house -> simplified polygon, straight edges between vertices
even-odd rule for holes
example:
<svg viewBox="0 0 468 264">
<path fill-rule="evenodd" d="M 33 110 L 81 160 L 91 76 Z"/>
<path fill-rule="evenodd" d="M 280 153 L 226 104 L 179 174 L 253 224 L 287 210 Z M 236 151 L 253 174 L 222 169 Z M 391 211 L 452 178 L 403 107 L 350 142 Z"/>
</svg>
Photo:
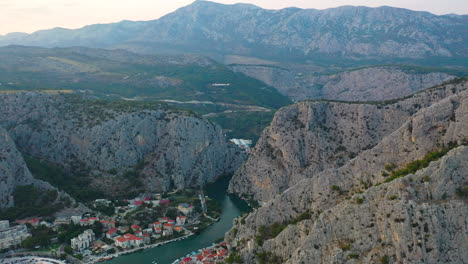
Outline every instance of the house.
<svg viewBox="0 0 468 264">
<path fill-rule="evenodd" d="M 162 228 L 160 227 L 155 227 L 154 229 L 156 234 L 160 234 L 162 232 Z"/>
<path fill-rule="evenodd" d="M 173 226 L 173 224 L 166 223 L 163 225 L 163 229 L 166 230 L 172 230 Z"/>
<path fill-rule="evenodd" d="M 168 223 L 171 224 L 175 225 L 173 224 L 175 224 L 175 220 L 171 219 L 168 219 Z"/>
<path fill-rule="evenodd" d="M 176 227 L 174 227 L 174 232 L 175 230 L 178 234 L 179 233 L 183 231 L 183 228 L 178 226 Z"/>
<path fill-rule="evenodd" d="M 153 225 L 153 228 L 159 227 L 163 227 L 162 226 L 161 222 L 155 222 L 151 225 Z"/>
<path fill-rule="evenodd" d="M 148 228 L 143 230 L 142 229 L 143 233 L 152 233 L 153 231 L 153 229 L 152 228 Z"/>
<path fill-rule="evenodd" d="M 184 216 L 177 216 L 176 221 L 177 225 L 184 225 L 186 221 L 186 217 Z"/>
<path fill-rule="evenodd" d="M 193 206 L 190 205 L 185 203 L 182 203 L 178 205 L 177 209 L 181 212 L 186 215 L 190 214 L 193 210 Z"/>
<path fill-rule="evenodd" d="M 0 222 L 0 230 L 3 229 L 9 228 L 10 226 L 9 220 L 3 220 L 1 221 Z"/>
<path fill-rule="evenodd" d="M 24 224 L 19 225 L 12 227 L 10 227 L 9 221 L 3 221 L 0 225 L 0 250 L 7 249 L 11 247 L 19 246 L 25 239 L 31 236 L 26 225 Z"/>
<path fill-rule="evenodd" d="M 162 217 L 164 218 L 160 218 L 158 219 L 160 223 L 166 223 L 170 220 L 169 219 L 168 217 Z"/>
<path fill-rule="evenodd" d="M 128 241 L 129 241 L 130 246 L 139 247 L 142 242 L 142 238 L 136 236 L 131 234 L 125 234 L 124 236 L 127 240 Z"/>
<path fill-rule="evenodd" d="M 108 229 L 115 228 L 117 222 L 116 221 L 108 220 L 110 221 L 106 220 L 100 220 L 100 222 L 103 226 L 103 227 Z"/>
<path fill-rule="evenodd" d="M 140 206 L 143 205 L 143 201 L 134 201 L 134 205 L 136 206 Z"/>
<path fill-rule="evenodd" d="M 163 232 L 163 236 L 169 236 L 173 235 L 173 230 L 171 229 L 164 229 Z"/>
<path fill-rule="evenodd" d="M 136 230 L 135 233 L 136 236 L 141 237 L 142 237 L 143 233 L 141 230 Z"/>
<path fill-rule="evenodd" d="M 141 227 L 137 225 L 132 225 L 131 228 L 133 231 L 141 230 Z"/>
<path fill-rule="evenodd" d="M 118 235 L 117 233 L 118 229 L 116 228 L 113 228 L 109 229 L 106 233 L 106 237 L 109 239 L 111 239 L 117 236 Z"/>
<path fill-rule="evenodd" d="M 56 226 L 65 225 L 69 225 L 71 223 L 71 219 L 66 217 L 57 217 L 54 222 L 55 227 Z"/>
<path fill-rule="evenodd" d="M 119 225 L 118 230 L 120 233 L 124 233 L 128 232 L 130 228 L 128 227 L 130 226 L 120 226 Z"/>
<path fill-rule="evenodd" d="M 87 230 L 86 230 L 81 234 L 78 237 L 71 239 L 71 247 L 76 251 L 81 251 L 89 247 L 90 247 L 91 243 L 95 240 L 95 235 L 93 231 L 89 229 Z"/>
<path fill-rule="evenodd" d="M 30 219 L 16 220 L 15 223 L 20 224 L 29 224 L 33 226 L 33 227 L 37 227 L 39 225 L 40 219 L 38 218 L 33 218 L 35 219 Z"/>
<path fill-rule="evenodd" d="M 115 241 L 115 245 L 118 247 L 124 248 L 128 248 L 129 247 L 129 243 L 125 237 L 121 236 L 117 237 L 114 241 Z"/>
<path fill-rule="evenodd" d="M 81 226 L 89 226 L 93 224 L 88 220 L 90 219 L 83 218 L 85 219 L 81 219 L 79 223 Z"/>
<path fill-rule="evenodd" d="M 146 244 L 150 244 L 151 242 L 151 238 L 149 233 L 143 233 L 142 238 L 143 238 L 143 242 Z"/>
<path fill-rule="evenodd" d="M 91 217 L 90 219 L 89 217 L 89 221 L 91 225 L 95 223 L 95 222 L 99 220 L 95 217 Z"/>
</svg>

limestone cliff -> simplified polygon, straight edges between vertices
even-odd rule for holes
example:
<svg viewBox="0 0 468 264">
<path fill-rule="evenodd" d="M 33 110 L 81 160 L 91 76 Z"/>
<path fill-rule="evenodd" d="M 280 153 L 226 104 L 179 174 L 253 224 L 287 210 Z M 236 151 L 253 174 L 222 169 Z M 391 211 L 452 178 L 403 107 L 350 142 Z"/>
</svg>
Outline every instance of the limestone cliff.
<svg viewBox="0 0 468 264">
<path fill-rule="evenodd" d="M 203 119 L 186 112 L 166 109 L 156 104 L 125 102 L 110 102 L 86 100 L 76 95 L 50 95 L 39 93 L 15 93 L 0 95 L 0 121 L 7 129 L 21 151 L 30 155 L 62 166 L 70 171 L 86 171 L 93 179 L 97 187 L 104 191 L 111 192 L 113 187 L 120 189 L 128 187 L 127 181 L 140 180 L 145 190 L 166 190 L 173 188 L 195 187 L 214 180 L 220 175 L 234 172 L 243 160 L 243 154 L 232 144 L 226 142 L 221 128 Z"/>
<path fill-rule="evenodd" d="M 397 128 L 383 136 L 375 145 L 363 150 L 343 165 L 327 163 L 331 168 L 318 171 L 315 166 L 304 167 L 298 172 L 303 178 L 294 185 L 267 202 L 260 208 L 236 223 L 234 228 L 226 236 L 230 246 L 247 264 L 262 261 L 269 263 L 462 263 L 467 257 L 464 245 L 468 240 L 465 220 L 468 215 L 466 197 L 468 170 L 467 163 L 468 149 L 465 145 L 468 134 L 468 98 L 467 81 L 428 90 L 396 103 L 403 109 L 405 104 L 417 102 L 420 106 L 408 115 Z M 408 169 L 407 164 L 418 165 L 423 164 L 414 160 L 427 160 L 430 151 L 441 150 L 445 146 L 452 146 L 456 142 L 459 146 L 416 172 L 404 173 L 399 177 L 393 177 L 395 170 Z M 231 184 L 231 190 L 238 188 L 238 181 Z M 263 190 L 256 186 L 253 191 L 260 194 Z M 305 138 L 304 134 L 299 134 L 296 139 Z M 381 108 L 392 109 L 389 104 Z M 253 179 L 264 172 L 259 172 L 254 175 Z M 352 141 L 359 141 L 360 135 Z"/>
<path fill-rule="evenodd" d="M 464 81 L 458 83 L 445 85 L 424 91 L 404 99 L 377 103 L 359 103 L 307 101 L 283 108 L 279 110 L 270 126 L 266 128 L 248 160 L 236 173 L 230 185 L 230 191 L 249 196 L 253 195 L 256 200 L 266 201 L 296 184 L 301 180 L 324 170 L 339 167 L 354 158 L 362 152 L 373 148 L 382 141 L 384 137 L 398 130 L 415 114 L 443 99 L 468 88 L 468 83 Z"/>
<path fill-rule="evenodd" d="M 417 68 L 392 66 L 382 67 L 371 67 L 345 71 L 333 74 L 307 74 L 307 69 L 296 69 L 292 67 L 289 69 L 271 66 L 257 65 L 232 65 L 230 68 L 237 72 L 241 72 L 249 76 L 260 80 L 277 89 L 283 94 L 297 101 L 311 99 L 319 99 L 353 101 L 376 101 L 393 99 L 412 94 L 418 91 L 438 85 L 456 77 L 450 74 L 434 71 L 418 71 Z"/>
<path fill-rule="evenodd" d="M 24 161 L 22 156 L 16 148 L 15 144 L 4 129 L 0 127 L 0 209 L 4 207 L 10 207 L 14 205 L 13 193 L 17 185 L 27 185 L 33 183 L 33 178 Z"/>
</svg>

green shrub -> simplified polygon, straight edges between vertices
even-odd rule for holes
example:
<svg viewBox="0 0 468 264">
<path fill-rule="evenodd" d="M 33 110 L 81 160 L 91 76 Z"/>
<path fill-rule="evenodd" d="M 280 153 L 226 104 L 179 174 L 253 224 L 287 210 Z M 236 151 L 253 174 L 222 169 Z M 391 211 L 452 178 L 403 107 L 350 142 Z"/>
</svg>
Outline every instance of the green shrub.
<svg viewBox="0 0 468 264">
<path fill-rule="evenodd" d="M 386 255 L 384 255 L 380 260 L 381 264 L 389 264 L 389 257 Z"/>
<path fill-rule="evenodd" d="M 333 185 L 332 188 L 333 191 L 341 191 L 340 187 L 336 185 Z"/>
<path fill-rule="evenodd" d="M 393 195 L 389 197 L 389 200 L 396 200 L 398 198 L 397 195 Z"/>
<path fill-rule="evenodd" d="M 359 197 L 356 198 L 356 203 L 359 204 L 363 204 L 364 200 L 363 198 Z"/>
</svg>

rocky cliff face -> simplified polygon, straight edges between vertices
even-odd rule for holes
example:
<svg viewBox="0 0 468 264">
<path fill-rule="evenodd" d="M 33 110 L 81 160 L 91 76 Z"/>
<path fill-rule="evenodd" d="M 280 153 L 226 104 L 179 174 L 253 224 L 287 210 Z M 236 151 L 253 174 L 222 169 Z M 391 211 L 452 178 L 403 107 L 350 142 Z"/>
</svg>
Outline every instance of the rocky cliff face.
<svg viewBox="0 0 468 264">
<path fill-rule="evenodd" d="M 241 72 L 249 76 L 260 80 L 277 89 L 283 94 L 294 100 L 298 101 L 310 99 L 319 99 L 353 101 L 378 101 L 398 98 L 409 95 L 421 90 L 435 86 L 455 78 L 455 76 L 446 73 L 436 72 L 424 72 L 397 67 L 372 67 L 346 71 L 334 74 L 308 74 L 298 70 L 268 66 L 254 65 L 234 65 L 230 68 L 237 72 Z"/>
<path fill-rule="evenodd" d="M 283 108 L 277 112 L 271 125 L 266 128 L 248 160 L 236 173 L 230 184 L 230 190 L 248 196 L 253 195 L 257 200 L 266 201 L 304 179 L 324 170 L 341 166 L 364 151 L 371 149 L 381 142 L 383 138 L 396 131 L 416 113 L 440 100 L 467 88 L 467 82 L 445 85 L 428 90 L 402 100 L 389 101 L 378 103 L 315 102 L 307 101 Z"/>
<path fill-rule="evenodd" d="M 17 149 L 15 144 L 6 131 L 0 127 L 0 209 L 4 207 L 10 207 L 14 205 L 14 201 L 12 195 L 16 186 L 19 185 L 27 185 L 33 183 L 33 178 L 25 163 L 21 154 Z"/>
<path fill-rule="evenodd" d="M 18 150 L 15 143 L 11 138 L 6 130 L 0 127 L 0 209 L 8 208 L 15 205 L 14 197 L 14 193 L 17 186 L 32 185 L 40 190 L 47 191 L 57 191 L 57 198 L 55 202 L 65 199 L 70 201 L 70 205 L 75 203 L 74 199 L 64 192 L 59 190 L 48 183 L 34 178 L 27 166 L 22 155 Z M 62 208 L 58 214 L 82 211 L 88 209 L 81 204 L 76 204 L 75 208 Z"/>
<path fill-rule="evenodd" d="M 351 263 L 462 263 L 467 256 L 463 245 L 467 239 L 465 219 L 468 211 L 466 203 L 467 173 L 466 159 L 468 154 L 468 147 L 459 144 L 466 144 L 468 133 L 468 98 L 467 81 L 457 84 L 447 85 L 422 92 L 405 100 L 399 101 L 400 108 L 409 103 L 421 105 L 406 117 L 399 127 L 383 136 L 377 144 L 362 151 L 342 166 L 336 164 L 331 168 L 317 172 L 316 165 L 303 168 L 300 172 L 303 178 L 294 185 L 269 201 L 241 221 L 237 221 L 235 227 L 226 237 L 233 249 L 249 264 L 265 258 L 271 263 Z M 408 168 L 405 164 L 425 158 L 429 152 L 447 146 L 456 141 L 459 146 L 440 159 L 415 172 L 404 173 L 401 178 L 389 178 L 390 170 Z M 239 185 L 234 181 L 230 190 L 235 190 Z M 251 175 L 255 180 L 263 171 Z M 307 138 L 302 133 L 296 140 Z M 358 141 L 363 136 L 359 136 L 352 141 Z M 265 189 L 257 189 L 258 194 Z M 323 164 L 315 159 L 314 163 Z"/>
<path fill-rule="evenodd" d="M 49 95 L 37 93 L 14 93 L 1 96 L 0 121 L 7 129 L 21 151 L 33 156 L 58 164 L 70 170 L 82 170 L 90 172 L 99 188 L 107 191 L 114 187 L 126 188 L 125 181 L 114 175 L 125 175 L 125 172 L 136 172 L 127 177 L 139 177 L 147 190 L 167 190 L 171 188 L 181 188 L 200 185 L 215 180 L 218 176 L 235 171 L 243 160 L 243 154 L 232 144 L 226 142 L 222 130 L 217 126 L 205 120 L 185 112 L 164 109 L 160 106 L 151 104 L 108 102 L 85 100 L 75 95 Z"/>
</svg>

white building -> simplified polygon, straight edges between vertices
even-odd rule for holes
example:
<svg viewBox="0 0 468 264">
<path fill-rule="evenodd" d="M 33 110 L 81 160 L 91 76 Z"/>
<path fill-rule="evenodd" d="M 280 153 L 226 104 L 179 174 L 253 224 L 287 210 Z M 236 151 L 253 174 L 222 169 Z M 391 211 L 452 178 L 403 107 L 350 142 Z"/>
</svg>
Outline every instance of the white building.
<svg viewBox="0 0 468 264">
<path fill-rule="evenodd" d="M 0 230 L 3 229 L 9 228 L 10 227 L 9 222 L 9 220 L 4 220 L 0 221 Z"/>
<path fill-rule="evenodd" d="M 95 235 L 93 231 L 89 229 L 88 229 L 78 236 L 78 237 L 71 239 L 71 247 L 76 251 L 81 251 L 89 247 L 95 239 Z"/>
<path fill-rule="evenodd" d="M 79 224 L 81 219 L 83 218 L 80 216 L 71 216 L 71 221 L 75 224 Z"/>
<path fill-rule="evenodd" d="M 9 222 L 10 221 L 1 221 L 0 226 L 0 250 L 7 249 L 11 247 L 12 246 L 16 246 L 21 245 L 21 244 L 24 240 L 30 236 L 27 229 L 26 225 L 20 225 L 12 227 L 10 227 Z"/>
<path fill-rule="evenodd" d="M 184 216 L 177 216 L 176 221 L 177 225 L 184 225 L 186 221 L 186 217 Z"/>
</svg>

